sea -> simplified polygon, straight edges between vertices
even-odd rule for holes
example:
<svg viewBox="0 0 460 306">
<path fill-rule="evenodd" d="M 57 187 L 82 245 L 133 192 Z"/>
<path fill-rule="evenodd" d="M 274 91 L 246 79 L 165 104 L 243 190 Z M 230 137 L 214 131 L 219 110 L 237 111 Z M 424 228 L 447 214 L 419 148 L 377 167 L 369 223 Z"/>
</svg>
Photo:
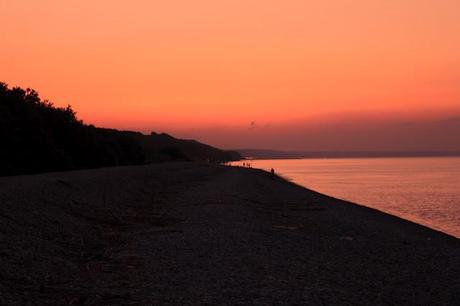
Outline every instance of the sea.
<svg viewBox="0 0 460 306">
<path fill-rule="evenodd" d="M 406 157 L 402 158 L 326 158 L 259 160 L 244 161 L 250 163 L 252 168 L 259 168 L 269 171 L 272 167 L 276 173 L 300 185 L 318 192 L 373 208 L 432 228 L 460 238 L 460 157 Z"/>
</svg>

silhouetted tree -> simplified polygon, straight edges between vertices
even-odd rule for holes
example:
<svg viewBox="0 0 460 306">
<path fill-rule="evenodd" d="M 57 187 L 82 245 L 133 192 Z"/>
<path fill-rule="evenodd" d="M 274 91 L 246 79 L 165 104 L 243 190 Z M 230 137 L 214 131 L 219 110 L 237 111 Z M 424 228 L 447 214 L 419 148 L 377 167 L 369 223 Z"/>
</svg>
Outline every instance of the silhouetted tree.
<svg viewBox="0 0 460 306">
<path fill-rule="evenodd" d="M 91 125 L 87 125 L 77 118 L 75 111 L 70 106 L 64 107 L 57 107 L 47 100 L 42 101 L 37 92 L 31 89 L 22 89 L 18 87 L 10 88 L 4 83 L 0 83 L 0 175 L 10 175 L 111 166 L 141 164 L 147 162 L 152 162 L 176 160 L 203 160 L 222 161 L 238 159 L 239 155 L 234 152 L 225 152 L 194 141 L 176 139 L 166 134 L 154 134 L 147 136 L 140 133 L 120 131 L 109 129 L 97 128 Z"/>
</svg>

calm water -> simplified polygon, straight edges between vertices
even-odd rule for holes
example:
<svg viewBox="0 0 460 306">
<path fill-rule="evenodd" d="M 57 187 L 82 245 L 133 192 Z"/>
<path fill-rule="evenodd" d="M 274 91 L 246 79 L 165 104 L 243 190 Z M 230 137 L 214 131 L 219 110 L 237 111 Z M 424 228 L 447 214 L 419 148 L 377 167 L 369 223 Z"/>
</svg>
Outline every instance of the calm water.
<svg viewBox="0 0 460 306">
<path fill-rule="evenodd" d="M 299 184 L 322 193 L 378 209 L 445 232 L 460 238 L 460 157 L 450 157 L 436 158 L 428 157 L 426 158 L 367 158 L 345 159 L 310 159 L 288 160 L 257 160 L 251 161 L 252 167 L 266 169 L 274 168 L 276 172 Z"/>
</svg>

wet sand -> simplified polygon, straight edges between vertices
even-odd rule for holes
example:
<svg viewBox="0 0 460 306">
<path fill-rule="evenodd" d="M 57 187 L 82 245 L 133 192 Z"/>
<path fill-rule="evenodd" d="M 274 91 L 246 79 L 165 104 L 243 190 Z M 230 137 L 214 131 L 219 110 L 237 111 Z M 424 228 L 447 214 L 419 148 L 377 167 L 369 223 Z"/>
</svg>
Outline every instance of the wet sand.
<svg viewBox="0 0 460 306">
<path fill-rule="evenodd" d="M 460 240 L 407 221 L 361 206 L 327 197 L 272 176 L 260 170 L 189 163 L 174 163 L 157 165 L 112 168 L 40 175 L 0 178 L 0 305 L 131 305 L 186 304 L 231 305 L 237 304 L 268 305 L 276 304 L 299 305 L 455 305 L 460 299 Z"/>
</svg>

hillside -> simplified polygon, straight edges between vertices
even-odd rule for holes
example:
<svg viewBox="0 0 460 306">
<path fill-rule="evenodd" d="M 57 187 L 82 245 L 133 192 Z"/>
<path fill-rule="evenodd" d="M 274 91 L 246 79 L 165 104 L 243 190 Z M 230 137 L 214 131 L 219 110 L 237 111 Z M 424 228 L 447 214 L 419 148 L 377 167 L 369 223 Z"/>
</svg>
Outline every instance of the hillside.
<svg viewBox="0 0 460 306">
<path fill-rule="evenodd" d="M 144 135 L 137 132 L 123 131 L 101 128 L 86 124 L 77 118 L 75 111 L 69 106 L 64 108 L 55 106 L 47 100 L 41 100 L 37 92 L 31 89 L 10 88 L 4 83 L 0 83 L 0 176 L 48 172 L 125 165 L 135 165 L 156 162 L 181 160 L 188 161 L 222 162 L 239 159 L 239 154 L 235 152 L 228 152 L 191 140 L 181 140 L 165 134 L 158 134 Z"/>
</svg>

